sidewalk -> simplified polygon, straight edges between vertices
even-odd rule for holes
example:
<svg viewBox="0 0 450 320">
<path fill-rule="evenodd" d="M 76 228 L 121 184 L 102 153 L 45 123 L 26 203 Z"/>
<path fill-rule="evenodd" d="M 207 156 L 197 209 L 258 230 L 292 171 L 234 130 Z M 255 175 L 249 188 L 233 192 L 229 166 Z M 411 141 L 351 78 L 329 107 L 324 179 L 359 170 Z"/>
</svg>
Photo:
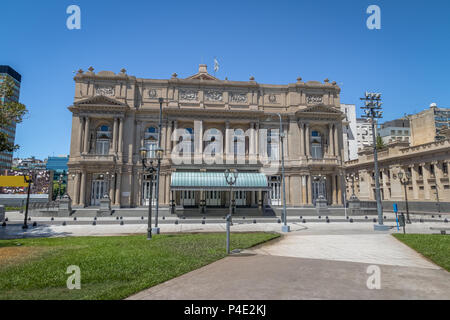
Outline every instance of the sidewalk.
<svg viewBox="0 0 450 320">
<path fill-rule="evenodd" d="M 425 259 L 417 253 L 388 234 L 341 235 L 337 236 L 321 235 L 300 235 L 292 233 L 279 241 L 223 259 L 205 267 L 141 292 L 128 298 L 133 300 L 182 299 L 207 300 L 214 299 L 225 300 L 320 299 L 450 299 L 450 280 L 449 273 Z M 381 288 L 377 290 L 368 290 L 367 283 L 369 275 L 366 268 L 371 265 L 377 265 L 381 271 Z"/>
</svg>

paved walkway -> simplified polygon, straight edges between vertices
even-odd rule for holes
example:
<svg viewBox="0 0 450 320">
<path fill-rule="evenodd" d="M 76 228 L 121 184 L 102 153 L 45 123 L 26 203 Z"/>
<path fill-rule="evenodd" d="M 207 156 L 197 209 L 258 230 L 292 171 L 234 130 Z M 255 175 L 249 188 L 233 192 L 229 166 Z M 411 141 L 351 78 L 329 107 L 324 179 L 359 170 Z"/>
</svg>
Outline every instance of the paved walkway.
<svg viewBox="0 0 450 320">
<path fill-rule="evenodd" d="M 367 233 L 360 229 L 360 234 L 323 235 L 304 235 L 299 232 L 290 234 L 269 244 L 231 256 L 199 269 L 134 295 L 128 299 L 196 299 L 201 300 L 218 299 L 222 300 L 237 299 L 249 300 L 270 299 L 443 299 L 450 299 L 450 278 L 449 274 L 388 234 Z M 371 289 L 367 287 L 368 276 L 367 268 L 372 265 L 379 266 L 381 273 L 381 289 Z"/>
</svg>

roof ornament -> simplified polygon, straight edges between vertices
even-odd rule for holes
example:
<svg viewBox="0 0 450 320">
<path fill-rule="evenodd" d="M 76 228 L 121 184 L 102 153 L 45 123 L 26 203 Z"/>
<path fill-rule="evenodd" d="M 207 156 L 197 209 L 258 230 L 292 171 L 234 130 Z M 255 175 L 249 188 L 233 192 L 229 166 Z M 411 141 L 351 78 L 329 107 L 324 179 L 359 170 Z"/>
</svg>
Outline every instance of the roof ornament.
<svg viewBox="0 0 450 320">
<path fill-rule="evenodd" d="M 327 77 L 324 81 L 325 83 L 329 83 L 329 79 Z"/>
<path fill-rule="evenodd" d="M 252 81 L 256 80 L 255 79 L 252 75 L 249 80 Z"/>
<path fill-rule="evenodd" d="M 78 74 L 83 74 L 84 71 L 80 68 L 78 71 Z"/>
<path fill-rule="evenodd" d="M 172 78 L 177 78 L 178 74 L 177 76 L 177 73 L 173 73 L 172 76 Z"/>
<path fill-rule="evenodd" d="M 88 68 L 89 72 L 93 72 L 94 70 L 95 69 L 91 66 Z"/>
<path fill-rule="evenodd" d="M 302 77 L 298 77 L 297 80 L 297 82 L 301 82 L 302 81 Z"/>
<path fill-rule="evenodd" d="M 122 74 L 126 74 L 126 70 L 127 69 L 123 68 L 120 70 Z"/>
</svg>

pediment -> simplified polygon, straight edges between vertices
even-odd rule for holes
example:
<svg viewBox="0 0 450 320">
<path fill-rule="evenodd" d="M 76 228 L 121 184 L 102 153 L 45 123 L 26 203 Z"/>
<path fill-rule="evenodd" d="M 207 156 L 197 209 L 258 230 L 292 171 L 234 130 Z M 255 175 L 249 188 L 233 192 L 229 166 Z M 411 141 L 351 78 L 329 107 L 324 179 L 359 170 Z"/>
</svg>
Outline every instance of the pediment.
<svg viewBox="0 0 450 320">
<path fill-rule="evenodd" d="M 207 73 L 198 73 L 194 75 L 187 78 L 185 79 L 188 80 L 220 80 Z"/>
<path fill-rule="evenodd" d="M 114 106 L 120 106 L 122 107 L 127 105 L 117 100 L 116 99 L 101 95 L 96 96 L 83 99 L 74 103 L 75 106 L 93 105 Z"/>
<path fill-rule="evenodd" d="M 300 110 L 295 113 L 327 113 L 338 114 L 342 114 L 342 112 L 332 107 L 324 105 L 315 105 L 308 107 L 305 109 Z"/>
</svg>

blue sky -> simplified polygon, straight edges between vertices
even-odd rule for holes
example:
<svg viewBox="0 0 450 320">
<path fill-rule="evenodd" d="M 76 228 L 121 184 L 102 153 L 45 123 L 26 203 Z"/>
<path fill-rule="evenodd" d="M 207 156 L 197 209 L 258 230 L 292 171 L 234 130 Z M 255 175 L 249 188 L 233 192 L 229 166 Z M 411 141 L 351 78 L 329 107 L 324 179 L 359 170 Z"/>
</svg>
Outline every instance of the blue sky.
<svg viewBox="0 0 450 320">
<path fill-rule="evenodd" d="M 183 78 L 197 72 L 199 63 L 207 63 L 211 72 L 215 55 L 222 66 L 216 77 L 247 81 L 252 74 L 261 83 L 284 84 L 293 83 L 299 75 L 306 81 L 330 79 L 338 82 L 342 89 L 340 101 L 361 106 L 359 99 L 366 90 L 383 92 L 385 121 L 427 108 L 431 102 L 450 107 L 450 39 L 450 2 L 446 0 L 410 1 L 319 0 L 313 1 L 246 1 L 178 1 L 60 0 L 32 1 L 2 1 L 0 26 L 2 33 L 0 64 L 8 64 L 22 74 L 21 100 L 30 110 L 28 117 L 17 129 L 16 142 L 22 147 L 14 156 L 44 158 L 50 155 L 69 154 L 71 115 L 67 108 L 72 103 L 74 94 L 73 71 L 93 65 L 96 71 L 107 70 L 118 72 L 124 67 L 128 74 L 149 78 L 168 78 L 175 71 Z M 67 30 L 66 25 L 66 8 L 73 3 L 81 7 L 82 30 Z M 381 30 L 369 30 L 366 26 L 366 9 L 371 3 L 381 7 Z"/>
</svg>

